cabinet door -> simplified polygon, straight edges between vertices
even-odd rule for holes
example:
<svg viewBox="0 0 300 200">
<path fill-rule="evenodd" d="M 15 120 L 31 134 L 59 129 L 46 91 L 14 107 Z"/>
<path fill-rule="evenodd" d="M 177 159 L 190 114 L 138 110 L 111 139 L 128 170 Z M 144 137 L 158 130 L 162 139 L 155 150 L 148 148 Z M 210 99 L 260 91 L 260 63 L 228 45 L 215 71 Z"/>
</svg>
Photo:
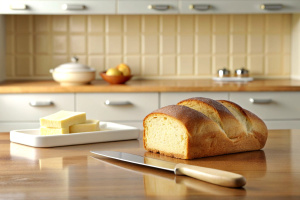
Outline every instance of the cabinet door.
<svg viewBox="0 0 300 200">
<path fill-rule="evenodd" d="M 74 99 L 74 94 L 2 94 L 0 97 L 0 121 L 7 122 L 39 122 L 40 118 L 54 113 L 58 111 L 63 110 L 74 111 L 75 106 Z"/>
<path fill-rule="evenodd" d="M 76 93 L 76 111 L 86 112 L 87 118 L 94 119 L 98 119 L 102 121 L 142 121 L 147 114 L 158 108 L 158 93 L 103 93 L 99 94 L 91 93 Z"/>
<path fill-rule="evenodd" d="M 298 0 L 264 0 L 266 1 L 260 0 L 238 0 L 240 1 L 232 0 L 179 0 L 179 12 L 182 14 L 239 14 L 246 13 L 244 14 L 259 13 L 296 13 L 300 11 L 300 5 Z"/>
<path fill-rule="evenodd" d="M 70 0 L 61 0 L 57 1 L 45 0 L 11 0 L 7 1 L 0 1 L 0 14 L 116 14 L 116 0 L 88 0 L 84 1 Z"/>
<path fill-rule="evenodd" d="M 213 99 L 218 100 L 228 100 L 228 93 L 224 92 L 163 92 L 165 93 L 161 93 L 160 100 L 160 106 L 162 107 L 164 106 L 177 104 L 179 102 L 185 99 L 191 98 L 194 97 L 204 97 Z"/>
<path fill-rule="evenodd" d="M 300 100 L 300 92 L 238 92 L 234 93 L 230 93 L 230 100 L 238 104 L 244 108 L 254 113 L 264 120 L 281 120 L 300 119 L 300 108 L 299 104 Z"/>
<path fill-rule="evenodd" d="M 176 0 L 119 0 L 118 3 L 118 14 L 177 14 L 178 12 L 178 1 Z"/>
</svg>

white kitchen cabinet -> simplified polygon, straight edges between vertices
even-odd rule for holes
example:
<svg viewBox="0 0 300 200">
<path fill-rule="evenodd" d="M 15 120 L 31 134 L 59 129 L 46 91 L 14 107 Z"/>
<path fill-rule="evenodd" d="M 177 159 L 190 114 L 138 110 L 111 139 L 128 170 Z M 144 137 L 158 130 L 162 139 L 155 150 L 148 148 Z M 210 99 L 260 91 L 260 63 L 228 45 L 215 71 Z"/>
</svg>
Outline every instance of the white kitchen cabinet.
<svg viewBox="0 0 300 200">
<path fill-rule="evenodd" d="M 160 94 L 160 106 L 163 107 L 168 105 L 172 105 L 176 104 L 182 100 L 194 97 L 202 97 L 209 98 L 217 100 L 227 100 L 229 99 L 228 94 L 227 92 L 164 92 Z"/>
<path fill-rule="evenodd" d="M 179 10 L 180 14 L 256 14 L 277 13 L 296 13 L 300 12 L 300 0 L 179 0 Z"/>
<path fill-rule="evenodd" d="M 300 128 L 300 108 L 299 104 L 300 100 L 300 92 L 231 92 L 229 95 L 229 99 L 234 102 L 254 113 L 265 121 L 269 129 L 287 129 Z"/>
<path fill-rule="evenodd" d="M 129 125 L 133 125 L 139 128 L 142 128 L 142 122 L 145 116 L 151 112 L 159 108 L 159 93 L 77 93 L 75 97 L 76 105 L 76 111 L 81 111 L 87 113 L 87 118 L 92 119 L 99 119 L 100 121 L 104 121 L 115 122 Z"/>
<path fill-rule="evenodd" d="M 48 15 L 57 14 L 61 15 L 86 14 L 116 14 L 116 0 L 88 0 L 84 1 L 76 0 L 65 0 L 67 1 L 61 0 L 57 1 L 45 0 L 14 0 L 4 1 L 0 0 L 0 14 L 50 14 Z"/>
<path fill-rule="evenodd" d="M 39 120 L 40 118 L 54 113 L 58 111 L 63 110 L 74 111 L 75 107 L 74 96 L 73 92 L 68 94 L 0 94 L 0 131 L 9 131 L 13 129 L 35 128 L 39 128 Z"/>
<path fill-rule="evenodd" d="M 118 14 L 177 14 L 179 13 L 178 6 L 178 1 L 176 0 L 119 0 L 118 3 Z"/>
</svg>

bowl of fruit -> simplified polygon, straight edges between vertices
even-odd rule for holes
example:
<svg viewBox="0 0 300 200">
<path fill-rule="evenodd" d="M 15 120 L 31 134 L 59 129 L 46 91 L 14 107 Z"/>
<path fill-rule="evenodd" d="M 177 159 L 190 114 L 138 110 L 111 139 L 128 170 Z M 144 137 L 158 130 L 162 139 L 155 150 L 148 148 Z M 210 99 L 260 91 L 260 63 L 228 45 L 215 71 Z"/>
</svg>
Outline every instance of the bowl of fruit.
<svg viewBox="0 0 300 200">
<path fill-rule="evenodd" d="M 122 63 L 117 66 L 113 68 L 108 69 L 107 71 L 101 72 L 100 73 L 100 77 L 101 75 L 102 79 L 111 84 L 125 84 L 126 82 L 132 78 L 131 71 L 129 66 L 123 63 Z"/>
</svg>

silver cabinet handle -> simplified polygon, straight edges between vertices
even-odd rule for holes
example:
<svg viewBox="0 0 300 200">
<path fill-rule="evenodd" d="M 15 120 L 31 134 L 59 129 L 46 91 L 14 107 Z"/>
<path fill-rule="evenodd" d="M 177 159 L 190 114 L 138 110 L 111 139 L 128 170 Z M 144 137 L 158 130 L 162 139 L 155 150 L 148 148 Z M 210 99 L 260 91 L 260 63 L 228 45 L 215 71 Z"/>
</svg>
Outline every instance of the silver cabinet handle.
<svg viewBox="0 0 300 200">
<path fill-rule="evenodd" d="M 75 4 L 63 4 L 62 7 L 63 10 L 70 10 L 68 11 L 77 10 L 84 10 L 86 8 L 85 5 Z"/>
<path fill-rule="evenodd" d="M 40 107 L 51 106 L 55 104 L 51 101 L 30 101 L 29 104 L 30 106 L 35 107 Z"/>
<path fill-rule="evenodd" d="M 27 10 L 28 8 L 29 7 L 25 4 L 19 4 L 21 3 L 17 4 L 19 3 L 15 4 L 11 4 L 10 7 L 11 10 Z"/>
<path fill-rule="evenodd" d="M 122 106 L 131 105 L 133 104 L 129 101 L 114 101 L 106 100 L 104 103 L 105 105 L 110 106 Z"/>
<path fill-rule="evenodd" d="M 164 11 L 169 9 L 172 7 L 169 5 L 149 5 L 148 8 L 149 9 L 153 10 Z"/>
<path fill-rule="evenodd" d="M 281 10 L 284 6 L 281 4 L 263 4 L 259 7 L 263 10 L 272 10 L 270 11 L 275 10 Z"/>
<path fill-rule="evenodd" d="M 211 7 L 211 5 L 201 4 L 193 4 L 189 6 L 190 11 L 191 10 L 204 11 L 205 11 L 210 9 Z"/>
<path fill-rule="evenodd" d="M 254 104 L 268 104 L 272 102 L 272 99 L 260 99 L 250 98 L 249 101 Z"/>
</svg>

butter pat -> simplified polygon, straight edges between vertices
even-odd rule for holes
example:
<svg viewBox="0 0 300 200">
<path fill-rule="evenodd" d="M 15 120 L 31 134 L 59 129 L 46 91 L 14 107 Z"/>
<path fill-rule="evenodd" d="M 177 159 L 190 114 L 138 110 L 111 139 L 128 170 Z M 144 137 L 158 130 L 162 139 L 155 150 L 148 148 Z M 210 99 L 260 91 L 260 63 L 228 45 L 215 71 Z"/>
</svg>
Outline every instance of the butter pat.
<svg viewBox="0 0 300 200">
<path fill-rule="evenodd" d="M 69 130 L 71 134 L 72 133 L 87 132 L 98 131 L 100 130 L 99 125 L 99 120 L 87 120 L 83 123 L 77 124 L 70 126 Z"/>
<path fill-rule="evenodd" d="M 40 130 L 40 135 L 54 135 L 65 134 L 69 134 L 69 128 L 55 128 L 41 127 Z"/>
<path fill-rule="evenodd" d="M 84 112 L 78 112 L 64 111 L 60 111 L 58 112 L 42 118 L 40 119 L 40 123 L 41 127 L 54 128 L 69 128 L 69 126 L 76 124 L 85 122 L 86 120 L 86 113 Z"/>
</svg>

